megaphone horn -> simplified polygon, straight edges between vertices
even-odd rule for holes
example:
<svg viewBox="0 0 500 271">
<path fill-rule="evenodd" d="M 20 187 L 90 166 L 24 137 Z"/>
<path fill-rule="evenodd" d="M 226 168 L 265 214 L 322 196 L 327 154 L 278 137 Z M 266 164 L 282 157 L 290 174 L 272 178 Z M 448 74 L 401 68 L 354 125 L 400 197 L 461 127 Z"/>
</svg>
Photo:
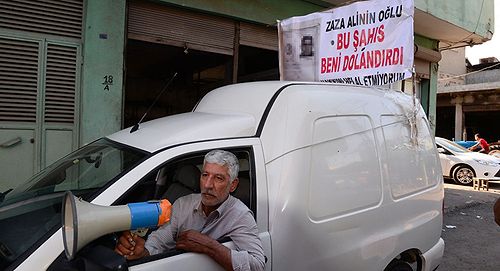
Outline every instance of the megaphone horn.
<svg viewBox="0 0 500 271">
<path fill-rule="evenodd" d="M 141 228 L 149 228 L 162 225 L 170 221 L 171 213 L 171 203 L 167 200 L 143 202 L 117 206 L 103 206 L 90 203 L 75 197 L 69 190 L 64 196 L 62 208 L 62 230 L 64 247 L 67 258 L 71 260 L 79 250 L 90 242 L 103 235 L 113 232 L 127 230 L 133 230 Z"/>
</svg>

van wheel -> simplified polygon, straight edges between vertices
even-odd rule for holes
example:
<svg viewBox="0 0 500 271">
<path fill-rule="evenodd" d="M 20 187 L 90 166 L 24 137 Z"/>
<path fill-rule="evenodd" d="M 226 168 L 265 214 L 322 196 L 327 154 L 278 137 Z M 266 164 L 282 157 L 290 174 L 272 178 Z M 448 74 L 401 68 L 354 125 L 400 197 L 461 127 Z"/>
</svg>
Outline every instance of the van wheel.
<svg viewBox="0 0 500 271">
<path fill-rule="evenodd" d="M 460 165 L 454 170 L 453 175 L 453 179 L 455 183 L 463 185 L 469 185 L 472 183 L 473 179 L 475 176 L 475 174 L 472 168 L 468 166 L 464 165 Z"/>
<path fill-rule="evenodd" d="M 383 270 L 386 271 L 413 271 L 413 269 L 410 264 L 404 261 L 400 260 L 394 260 Z"/>
</svg>

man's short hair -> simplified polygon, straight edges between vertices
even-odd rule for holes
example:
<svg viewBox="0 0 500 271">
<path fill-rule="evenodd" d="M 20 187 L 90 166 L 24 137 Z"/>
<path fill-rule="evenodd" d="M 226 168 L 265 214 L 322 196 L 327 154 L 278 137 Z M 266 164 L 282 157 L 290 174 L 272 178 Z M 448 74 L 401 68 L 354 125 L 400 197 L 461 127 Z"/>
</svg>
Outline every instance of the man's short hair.
<svg viewBox="0 0 500 271">
<path fill-rule="evenodd" d="M 480 138 L 480 134 L 478 133 L 476 133 L 475 136 L 476 137 Z"/>
<path fill-rule="evenodd" d="M 229 181 L 232 181 L 238 177 L 239 167 L 239 162 L 236 156 L 232 153 L 227 151 L 221 150 L 212 150 L 205 155 L 204 160 L 204 166 L 206 162 L 207 163 L 213 163 L 217 164 L 221 166 L 227 166 L 228 168 L 228 172 L 231 180 Z"/>
</svg>

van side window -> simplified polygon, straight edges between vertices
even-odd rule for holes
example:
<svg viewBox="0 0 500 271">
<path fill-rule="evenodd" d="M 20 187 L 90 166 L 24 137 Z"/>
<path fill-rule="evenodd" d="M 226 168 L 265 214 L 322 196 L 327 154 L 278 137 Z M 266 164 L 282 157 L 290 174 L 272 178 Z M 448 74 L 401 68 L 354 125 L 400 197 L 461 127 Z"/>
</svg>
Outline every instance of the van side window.
<svg viewBox="0 0 500 271">
<path fill-rule="evenodd" d="M 435 153 L 435 147 L 430 134 L 430 130 L 426 123 L 425 119 L 422 118 L 417 120 L 418 144 L 414 145 L 411 141 L 410 132 L 410 128 L 405 117 L 398 115 L 383 115 L 381 119 L 387 157 L 387 164 L 388 168 L 387 172 L 393 198 L 401 198 L 435 185 L 439 182 L 437 178 L 429 178 L 426 176 L 435 176 L 435 173 L 441 170 L 435 166 L 440 164 Z"/>
<path fill-rule="evenodd" d="M 311 173 L 309 195 L 309 215 L 312 220 L 319 222 L 341 215 L 375 206 L 380 202 L 382 195 L 382 186 L 378 154 L 376 148 L 372 125 L 368 116 L 336 116 L 317 119 L 313 125 L 313 145 L 311 151 L 311 159 L 310 163 Z"/>
<path fill-rule="evenodd" d="M 182 196 L 194 193 L 200 193 L 199 182 L 204 156 L 209 150 L 203 152 L 193 153 L 181 156 L 167 162 L 151 172 L 143 178 L 129 191 L 125 195 L 121 197 L 117 204 L 123 204 L 142 201 L 163 199 L 166 198 L 172 203 Z M 253 179 L 253 165 L 251 149 L 227 149 L 235 154 L 239 160 L 240 166 L 239 177 L 239 185 L 232 195 L 238 198 L 250 208 L 255 214 L 255 201 L 253 198 L 255 185 Z"/>
</svg>

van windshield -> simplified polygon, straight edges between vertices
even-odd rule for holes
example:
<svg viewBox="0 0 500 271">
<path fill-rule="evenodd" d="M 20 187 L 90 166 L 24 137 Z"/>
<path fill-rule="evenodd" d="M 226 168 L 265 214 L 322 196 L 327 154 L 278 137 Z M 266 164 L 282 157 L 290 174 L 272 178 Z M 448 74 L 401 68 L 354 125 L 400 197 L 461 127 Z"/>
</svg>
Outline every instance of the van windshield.
<svg viewBox="0 0 500 271">
<path fill-rule="evenodd" d="M 23 183 L 0 194 L 0 271 L 8 267 L 25 253 L 29 253 L 39 245 L 61 226 L 61 215 L 62 199 L 65 191 L 70 190 L 77 196 L 89 201 L 97 195 L 105 185 L 131 169 L 146 157 L 148 153 L 139 151 L 130 147 L 118 144 L 106 139 L 101 139 L 81 148 L 61 159 Z"/>
</svg>

